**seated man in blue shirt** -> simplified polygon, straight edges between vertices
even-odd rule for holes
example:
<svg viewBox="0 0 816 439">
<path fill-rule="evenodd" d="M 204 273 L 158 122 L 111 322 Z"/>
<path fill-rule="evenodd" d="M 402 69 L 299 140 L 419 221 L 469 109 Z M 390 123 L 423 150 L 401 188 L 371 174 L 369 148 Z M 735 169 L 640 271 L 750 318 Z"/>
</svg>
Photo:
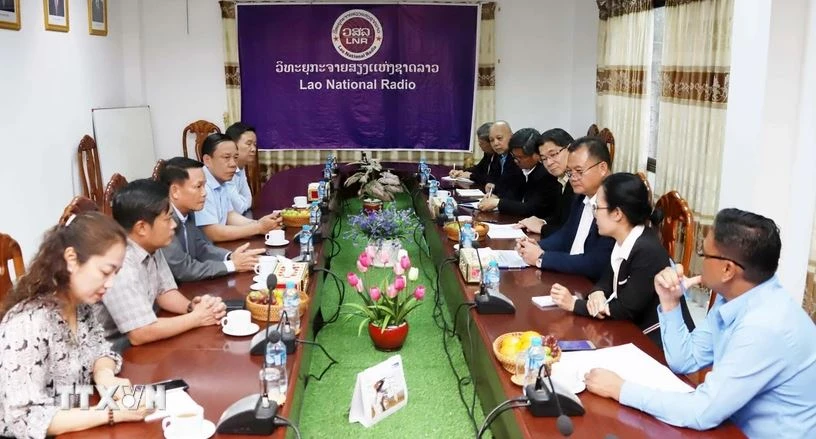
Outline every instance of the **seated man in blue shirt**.
<svg viewBox="0 0 816 439">
<path fill-rule="evenodd" d="M 206 178 L 206 199 L 204 209 L 195 212 L 195 222 L 210 240 L 216 242 L 237 240 L 264 234 L 271 230 L 282 228 L 282 219 L 278 211 L 256 220 L 249 219 L 234 210 L 230 197 L 230 191 L 228 183 L 233 177 L 237 169 L 238 151 L 235 141 L 223 134 L 215 133 L 208 136 L 205 140 L 202 147 L 202 158 L 205 165 L 204 171 Z"/>
<path fill-rule="evenodd" d="M 569 146 L 566 174 L 576 196 L 572 202 L 566 223 L 555 232 L 539 242 L 529 238 L 518 241 L 516 248 L 522 258 L 529 264 L 547 270 L 583 275 L 595 281 L 599 279 L 608 266 L 615 239 L 608 237 L 600 236 L 592 207 L 595 202 L 597 192 L 606 176 L 610 174 L 612 165 L 606 141 L 596 137 L 584 137 L 578 139 Z"/>
<path fill-rule="evenodd" d="M 252 208 L 253 196 L 247 178 L 247 167 L 255 162 L 257 158 L 257 138 L 254 127 L 248 125 L 242 122 L 236 122 L 226 129 L 226 134 L 236 143 L 238 150 L 237 168 L 232 179 L 228 184 L 230 195 L 230 200 L 235 211 L 248 218 L 252 218 L 252 213 L 250 209 Z"/>
<path fill-rule="evenodd" d="M 816 437 L 816 327 L 803 310 L 781 286 L 775 275 L 781 250 L 779 231 L 772 219 L 735 209 L 725 209 L 719 212 L 698 253 L 703 259 L 702 276 L 683 278 L 683 267 L 665 269 L 655 277 L 655 287 L 660 299 L 658 314 L 664 351 L 668 365 L 675 373 L 684 374 L 695 372 L 713 364 L 713 369 L 702 384 L 689 394 L 656 390 L 623 380 L 615 373 L 602 369 L 594 369 L 585 376 L 587 388 L 598 395 L 617 399 L 622 404 L 642 410 L 669 424 L 701 430 L 713 428 L 729 418 L 749 437 Z M 690 333 L 683 321 L 679 305 L 684 289 L 701 283 L 717 293 L 716 300 L 705 321 Z"/>
</svg>

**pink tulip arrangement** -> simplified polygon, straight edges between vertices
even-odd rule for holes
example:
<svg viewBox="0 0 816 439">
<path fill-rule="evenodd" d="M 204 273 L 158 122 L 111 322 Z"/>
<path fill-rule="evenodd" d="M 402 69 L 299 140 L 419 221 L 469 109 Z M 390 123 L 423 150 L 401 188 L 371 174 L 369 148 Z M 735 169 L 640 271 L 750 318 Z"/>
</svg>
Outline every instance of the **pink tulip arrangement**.
<svg viewBox="0 0 816 439">
<path fill-rule="evenodd" d="M 404 322 L 408 314 L 420 305 L 425 295 L 425 286 L 417 285 L 412 291 L 409 284 L 417 280 L 419 273 L 417 268 L 411 266 L 411 261 L 407 255 L 402 256 L 397 264 L 393 266 L 394 279 L 385 278 L 379 286 L 369 283 L 369 271 L 379 255 L 375 246 L 368 246 L 359 256 L 356 263 L 358 273 L 351 272 L 347 273 L 347 281 L 362 299 L 363 303 L 351 303 L 343 305 L 353 310 L 346 313 L 348 319 L 355 317 L 364 318 L 358 329 L 358 335 L 369 322 L 383 330 L 389 326 L 399 326 Z"/>
</svg>

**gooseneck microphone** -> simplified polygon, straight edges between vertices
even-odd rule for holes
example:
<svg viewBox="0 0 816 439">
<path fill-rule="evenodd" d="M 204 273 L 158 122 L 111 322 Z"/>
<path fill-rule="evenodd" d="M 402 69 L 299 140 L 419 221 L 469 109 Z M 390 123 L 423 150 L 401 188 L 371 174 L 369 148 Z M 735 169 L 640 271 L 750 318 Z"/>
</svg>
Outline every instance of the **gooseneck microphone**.
<svg viewBox="0 0 816 439">
<path fill-rule="evenodd" d="M 287 355 L 294 353 L 296 349 L 296 331 L 292 327 L 286 310 L 282 311 L 281 319 L 279 323 L 280 327 L 282 323 L 282 328 L 280 328 L 281 340 L 284 344 L 286 348 Z"/>
<path fill-rule="evenodd" d="M 250 346 L 250 355 L 265 355 L 266 344 L 269 338 L 270 331 L 275 331 L 280 329 L 270 328 L 271 304 L 272 304 L 271 297 L 275 288 L 277 287 L 277 276 L 273 273 L 268 275 L 266 282 L 268 293 L 270 297 L 267 304 L 266 323 L 266 327 L 264 331 L 258 333 L 252 338 Z"/>
<path fill-rule="evenodd" d="M 574 431 L 574 426 L 570 418 L 565 415 L 560 403 L 558 396 L 555 392 L 555 388 L 551 376 L 551 368 L 547 367 L 546 361 L 540 367 L 538 373 L 535 386 L 536 386 L 536 390 L 541 390 L 544 386 L 541 378 L 542 370 L 547 369 L 547 376 L 550 386 L 551 394 L 555 400 L 556 407 L 558 411 L 558 416 L 556 422 L 556 429 L 564 436 L 570 436 Z"/>
<path fill-rule="evenodd" d="M 476 253 L 478 263 L 480 267 L 480 278 L 479 293 L 475 297 L 476 310 L 478 314 L 514 314 L 516 309 L 511 299 L 497 291 L 495 291 L 491 294 L 486 287 L 484 273 L 485 268 L 482 264 L 477 242 L 473 242 L 473 247 Z"/>
<path fill-rule="evenodd" d="M 549 388 L 545 385 L 541 375 L 543 369 L 547 367 L 546 362 L 540 366 L 535 384 L 529 384 L 524 387 L 524 393 L 529 402 L 528 410 L 535 417 L 556 417 L 556 429 L 564 436 L 570 436 L 574 431 L 574 426 L 569 416 L 579 416 L 585 414 L 585 410 L 577 396 L 568 391 L 555 387 L 551 377 L 551 372 L 548 367 L 548 376 Z"/>
</svg>

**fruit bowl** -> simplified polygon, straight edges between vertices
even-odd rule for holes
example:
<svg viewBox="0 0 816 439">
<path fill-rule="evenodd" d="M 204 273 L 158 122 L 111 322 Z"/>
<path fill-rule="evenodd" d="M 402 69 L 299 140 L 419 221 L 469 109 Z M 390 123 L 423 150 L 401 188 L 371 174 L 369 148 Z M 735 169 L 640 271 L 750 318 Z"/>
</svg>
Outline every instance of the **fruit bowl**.
<svg viewBox="0 0 816 439">
<path fill-rule="evenodd" d="M 267 301 L 269 297 L 268 290 L 254 291 L 248 294 L 245 300 L 246 305 L 246 309 L 250 311 L 253 319 L 262 322 L 268 321 L 271 322 L 276 322 L 280 321 L 282 310 L 283 312 L 282 293 L 282 289 L 275 289 L 273 295 L 274 300 L 270 306 Z M 308 308 L 309 296 L 303 292 L 299 290 L 300 300 L 299 311 L 302 316 Z M 269 307 L 269 315 L 267 319 L 267 310 Z"/>
<path fill-rule="evenodd" d="M 287 208 L 282 211 L 281 214 L 283 221 L 284 226 L 289 227 L 294 227 L 299 228 L 306 224 L 308 224 L 310 219 L 310 213 L 308 208 Z"/>
<path fill-rule="evenodd" d="M 457 223 L 458 222 L 449 222 L 445 224 L 443 228 L 446 234 L 449 239 L 458 242 L 460 237 L 459 228 L 460 224 L 465 225 L 463 224 L 469 223 L 474 224 L 469 221 Z M 476 221 L 473 227 L 475 232 L 479 235 L 477 241 L 483 241 L 487 236 L 489 230 L 489 226 L 485 223 Z"/>
<path fill-rule="evenodd" d="M 523 337 L 531 335 L 532 331 L 525 332 L 512 332 L 503 334 L 496 338 L 493 343 L 493 351 L 499 361 L 505 369 L 512 374 L 515 374 L 524 367 L 523 361 L 518 354 L 527 349 L 523 345 L 514 355 L 510 355 L 507 351 L 502 352 L 502 346 L 505 340 L 515 337 L 520 339 Z M 559 361 L 561 354 L 561 350 L 557 343 L 557 339 L 551 335 L 545 335 L 542 346 L 550 348 L 551 352 L 547 357 L 546 361 L 549 366 Z"/>
</svg>

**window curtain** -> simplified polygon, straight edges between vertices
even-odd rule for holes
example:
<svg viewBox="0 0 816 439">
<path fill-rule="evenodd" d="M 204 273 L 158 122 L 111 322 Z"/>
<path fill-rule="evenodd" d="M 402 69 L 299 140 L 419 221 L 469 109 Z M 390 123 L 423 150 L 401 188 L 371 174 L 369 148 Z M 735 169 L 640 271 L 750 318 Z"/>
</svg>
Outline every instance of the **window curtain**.
<svg viewBox="0 0 816 439">
<path fill-rule="evenodd" d="M 483 123 L 495 120 L 495 24 L 496 2 L 481 3 L 481 15 L 479 27 L 477 92 L 475 98 L 475 119 L 476 127 Z M 225 125 L 240 120 L 240 75 L 238 54 L 237 25 L 234 1 L 221 0 L 221 6 L 224 31 L 225 71 L 228 106 L 228 110 L 225 116 Z M 300 166 L 324 163 L 329 154 L 334 154 L 340 163 L 360 160 L 360 150 L 259 150 L 259 162 L 262 181 L 266 181 L 273 173 Z M 384 161 L 405 162 L 418 162 L 421 157 L 425 157 L 428 163 L 451 165 L 455 163 L 468 165 L 481 158 L 482 153 L 475 138 L 470 151 L 372 151 L 367 155 L 371 158 L 379 158 Z"/>
<path fill-rule="evenodd" d="M 665 21 L 661 74 L 661 93 L 658 126 L 658 138 L 655 188 L 660 195 L 675 189 L 687 200 L 697 223 L 696 239 L 702 240 L 718 209 L 720 180 L 728 95 L 733 0 L 666 0 Z M 700 267 L 695 254 L 692 265 L 693 272 L 699 272 Z"/>
<path fill-rule="evenodd" d="M 616 172 L 632 172 L 645 171 L 648 153 L 650 108 L 649 101 L 650 66 L 652 57 L 654 22 L 652 0 L 597 0 L 599 15 L 596 89 L 596 110 L 599 128 L 609 128 L 616 140 L 613 168 Z"/>
</svg>

